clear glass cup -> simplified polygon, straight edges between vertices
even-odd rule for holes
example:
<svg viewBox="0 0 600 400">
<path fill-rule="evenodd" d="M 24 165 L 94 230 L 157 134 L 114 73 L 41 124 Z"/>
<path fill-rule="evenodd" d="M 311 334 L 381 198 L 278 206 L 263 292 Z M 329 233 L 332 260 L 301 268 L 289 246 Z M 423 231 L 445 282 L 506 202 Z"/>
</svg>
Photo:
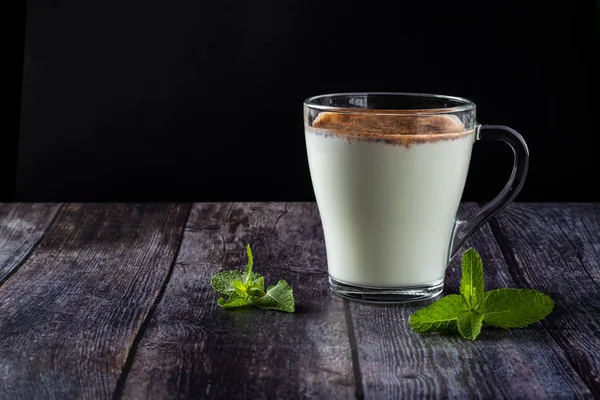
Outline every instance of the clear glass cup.
<svg viewBox="0 0 600 400">
<path fill-rule="evenodd" d="M 401 302 L 423 300 L 437 296 L 443 289 L 445 271 L 451 259 L 468 238 L 491 217 L 508 205 L 518 195 L 526 176 L 529 156 L 526 143 L 516 131 L 505 126 L 479 124 L 476 120 L 476 106 L 472 101 L 462 98 L 438 95 L 405 93 L 343 93 L 311 97 L 304 101 L 305 139 L 312 183 L 324 230 L 330 286 L 335 294 L 352 299 L 374 302 Z M 473 144 L 480 140 L 502 140 L 514 149 L 514 165 L 510 179 L 499 195 L 464 222 L 456 217 L 467 176 Z"/>
</svg>

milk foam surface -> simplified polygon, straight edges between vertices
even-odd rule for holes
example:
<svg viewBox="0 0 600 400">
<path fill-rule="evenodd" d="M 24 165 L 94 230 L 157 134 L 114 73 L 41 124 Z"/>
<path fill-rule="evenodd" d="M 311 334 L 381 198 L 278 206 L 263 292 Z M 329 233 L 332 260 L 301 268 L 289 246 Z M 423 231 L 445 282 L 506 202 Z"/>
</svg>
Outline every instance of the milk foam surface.
<svg viewBox="0 0 600 400">
<path fill-rule="evenodd" d="M 306 127 L 305 135 L 312 181 L 322 221 L 325 236 L 329 274 L 337 280 L 354 285 L 376 287 L 403 287 L 429 284 L 444 277 L 455 219 L 467 175 L 474 138 L 473 130 L 467 132 L 453 120 L 445 139 L 443 130 L 426 138 L 410 141 L 402 127 L 385 127 L 385 121 L 370 131 L 370 135 L 361 135 L 360 128 L 344 129 L 344 123 L 320 125 L 316 119 L 312 127 Z M 385 140 L 386 131 L 390 139 L 396 134 L 395 141 Z M 349 121 L 355 128 L 360 121 Z"/>
</svg>

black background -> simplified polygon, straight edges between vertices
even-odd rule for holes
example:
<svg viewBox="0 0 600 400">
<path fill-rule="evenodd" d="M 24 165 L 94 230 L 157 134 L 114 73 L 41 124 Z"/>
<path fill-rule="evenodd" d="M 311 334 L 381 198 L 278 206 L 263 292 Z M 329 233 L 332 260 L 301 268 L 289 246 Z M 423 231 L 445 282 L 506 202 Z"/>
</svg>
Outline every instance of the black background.
<svg viewBox="0 0 600 400">
<path fill-rule="evenodd" d="M 594 1 L 527 3 L 522 1 L 392 2 L 293 1 L 289 0 L 204 2 L 196 0 L 165 1 L 95 1 L 31 0 L 20 11 L 26 24 L 25 45 L 17 53 L 17 80 L 23 74 L 19 129 L 10 130 L 4 149 L 4 199 L 32 201 L 102 201 L 313 200 L 313 194 L 306 160 L 302 120 L 302 99 L 315 94 L 354 91 L 396 91 L 435 93 L 468 97 L 477 103 L 480 123 L 509 125 L 524 135 L 531 151 L 530 172 L 519 201 L 598 201 L 598 141 L 600 14 Z M 488 201 L 502 188 L 511 170 L 511 152 L 501 143 L 477 143 L 463 200 Z M 11 156 L 18 152 L 18 162 L 11 164 Z M 18 28 L 15 37 L 24 39 Z"/>
</svg>

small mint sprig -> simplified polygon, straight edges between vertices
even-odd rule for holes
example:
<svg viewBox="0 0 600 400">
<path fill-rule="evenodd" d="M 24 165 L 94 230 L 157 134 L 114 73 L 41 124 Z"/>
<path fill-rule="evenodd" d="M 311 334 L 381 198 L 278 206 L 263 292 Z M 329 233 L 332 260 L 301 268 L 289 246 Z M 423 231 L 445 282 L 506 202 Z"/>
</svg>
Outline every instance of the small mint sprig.
<svg viewBox="0 0 600 400">
<path fill-rule="evenodd" d="M 492 326 L 506 329 L 521 328 L 544 319 L 553 309 L 554 303 L 549 296 L 537 290 L 504 288 L 485 292 L 484 287 L 483 263 L 479 255 L 474 249 L 470 248 L 463 254 L 462 263 L 462 276 L 459 290 L 460 295 L 453 294 L 445 296 L 429 306 L 419 310 L 411 315 L 408 321 L 412 329 L 419 333 L 425 334 L 434 332 L 447 333 L 459 333 L 464 339 L 475 340 L 480 333 L 483 326 Z"/>
<path fill-rule="evenodd" d="M 265 292 L 264 287 L 264 277 L 253 272 L 253 256 L 249 243 L 246 248 L 248 261 L 245 271 L 243 272 L 235 270 L 221 272 L 212 277 L 211 282 L 212 288 L 217 292 L 227 296 L 227 298 L 219 297 L 217 304 L 224 308 L 234 308 L 252 305 L 262 309 L 277 310 L 291 313 L 295 311 L 295 306 L 292 288 L 284 280 L 280 280 L 276 285 L 269 286 Z"/>
</svg>

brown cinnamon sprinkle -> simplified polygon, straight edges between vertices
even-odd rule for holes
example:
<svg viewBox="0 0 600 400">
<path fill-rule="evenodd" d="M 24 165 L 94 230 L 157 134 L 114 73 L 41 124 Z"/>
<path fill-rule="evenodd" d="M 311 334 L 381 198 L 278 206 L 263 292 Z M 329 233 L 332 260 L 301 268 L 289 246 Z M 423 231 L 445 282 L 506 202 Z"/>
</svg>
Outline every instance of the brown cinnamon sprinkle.
<svg viewBox="0 0 600 400">
<path fill-rule="evenodd" d="M 433 143 L 442 140 L 452 140 L 472 134 L 474 130 L 466 130 L 459 118 L 453 115 L 422 115 L 382 114 L 358 114 L 327 112 L 321 112 L 313 122 L 311 131 L 318 134 L 330 135 L 344 138 L 350 141 L 355 140 L 362 140 L 375 141 L 401 145 L 408 147 L 421 143 Z"/>
</svg>

